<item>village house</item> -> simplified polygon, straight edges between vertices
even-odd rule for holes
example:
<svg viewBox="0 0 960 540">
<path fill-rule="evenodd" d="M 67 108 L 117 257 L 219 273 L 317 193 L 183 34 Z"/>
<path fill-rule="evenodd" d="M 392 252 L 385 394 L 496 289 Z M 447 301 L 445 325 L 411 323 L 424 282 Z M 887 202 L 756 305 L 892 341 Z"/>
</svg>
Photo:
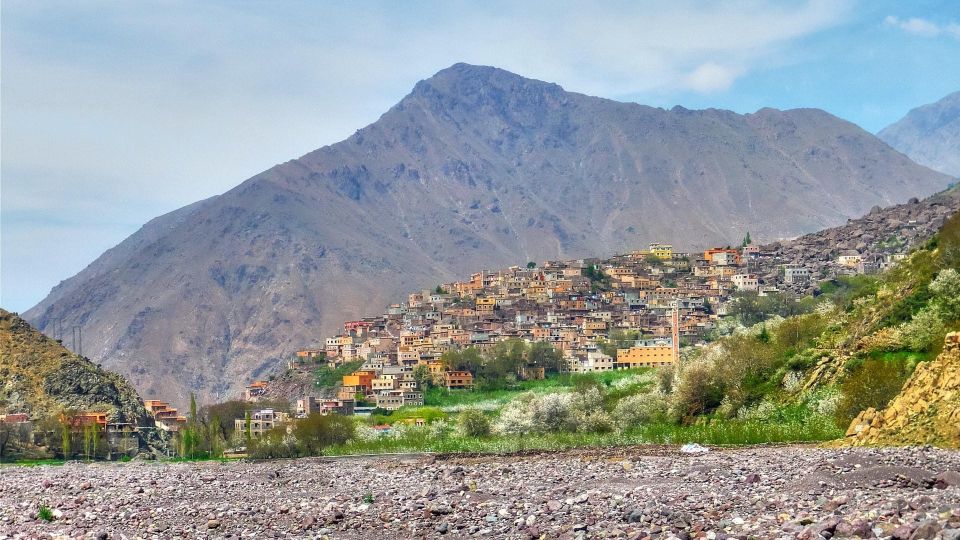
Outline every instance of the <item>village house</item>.
<svg viewBox="0 0 960 540">
<path fill-rule="evenodd" d="M 244 398 L 246 402 L 257 402 L 266 391 L 269 385 L 268 381 L 264 381 L 256 381 L 245 387 Z"/>
<path fill-rule="evenodd" d="M 737 289 L 743 291 L 756 291 L 759 287 L 759 280 L 756 274 L 737 274 L 731 277 L 732 282 Z"/>
<path fill-rule="evenodd" d="M 290 421 L 290 417 L 288 413 L 268 409 L 253 410 L 250 414 L 250 433 L 253 437 L 260 438 L 266 433 L 275 428 L 288 425 Z M 235 431 L 242 434 L 247 432 L 247 420 L 245 416 L 244 418 L 235 419 Z"/>
<path fill-rule="evenodd" d="M 145 400 L 144 405 L 148 413 L 153 416 L 156 426 L 165 431 L 176 432 L 186 425 L 187 421 L 186 417 L 179 414 L 176 408 L 170 407 L 169 403 L 158 400 Z"/>
<path fill-rule="evenodd" d="M 617 350 L 615 365 L 616 369 L 646 367 L 660 367 L 673 365 L 675 360 L 672 342 L 668 340 L 641 340 L 631 347 Z"/>
</svg>

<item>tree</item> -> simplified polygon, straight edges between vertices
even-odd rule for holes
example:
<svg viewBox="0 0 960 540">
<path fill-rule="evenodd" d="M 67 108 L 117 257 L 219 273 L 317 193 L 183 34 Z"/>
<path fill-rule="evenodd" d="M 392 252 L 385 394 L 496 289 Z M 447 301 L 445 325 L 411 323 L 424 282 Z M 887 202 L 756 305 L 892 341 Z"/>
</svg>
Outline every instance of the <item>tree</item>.
<svg viewBox="0 0 960 540">
<path fill-rule="evenodd" d="M 245 414 L 249 407 L 248 403 L 242 400 L 230 400 L 223 402 L 205 406 L 201 408 L 199 415 L 203 418 L 206 418 L 210 426 L 214 428 L 217 436 L 225 441 L 229 441 L 233 438 L 235 429 L 235 424 L 234 420 L 238 418 L 244 418 Z"/>
<path fill-rule="evenodd" d="M 418 387 L 421 391 L 425 391 L 433 386 L 433 376 L 427 365 L 421 364 L 414 368 L 413 373 L 413 377 L 416 382 Z"/>
<path fill-rule="evenodd" d="M 938 248 L 943 266 L 949 268 L 960 269 L 960 213 L 955 213 L 942 227 L 937 236 Z"/>
<path fill-rule="evenodd" d="M 528 262 L 526 266 L 528 269 L 532 269 L 536 268 L 536 262 L 531 261 L 529 262 Z"/>
<path fill-rule="evenodd" d="M 434 292 L 441 295 L 448 294 L 448 290 L 447 292 L 441 285 L 437 285 Z"/>
<path fill-rule="evenodd" d="M 244 426 L 246 444 L 249 446 L 252 441 L 252 423 L 250 411 L 246 411 L 245 414 L 245 428 Z"/>
<path fill-rule="evenodd" d="M 907 367 L 904 363 L 878 359 L 868 359 L 858 366 L 854 367 L 844 381 L 841 388 L 841 397 L 834 416 L 838 426 L 845 429 L 860 412 L 870 407 L 880 410 L 899 393 L 908 375 Z"/>
<path fill-rule="evenodd" d="M 61 422 L 61 450 L 64 460 L 69 460 L 71 455 L 71 432 L 68 417 L 64 416 Z"/>
<path fill-rule="evenodd" d="M 751 236 L 749 231 L 747 231 L 745 236 L 742 242 L 742 247 L 745 247 L 751 244 L 752 242 Z"/>
<path fill-rule="evenodd" d="M 551 344 L 547 342 L 540 341 L 532 344 L 527 355 L 528 363 L 539 367 L 543 367 L 545 371 L 553 373 L 561 371 L 563 356 L 559 350 Z"/>
<path fill-rule="evenodd" d="M 315 413 L 297 422 L 292 433 L 296 439 L 302 455 L 319 455 L 324 448 L 332 445 L 343 444 L 354 436 L 355 425 L 352 419 L 336 414 L 324 415 Z"/>
<path fill-rule="evenodd" d="M 953 268 L 947 268 L 939 272 L 937 276 L 929 285 L 929 290 L 935 294 L 933 301 L 946 321 L 952 321 L 960 319 L 960 272 Z"/>
</svg>

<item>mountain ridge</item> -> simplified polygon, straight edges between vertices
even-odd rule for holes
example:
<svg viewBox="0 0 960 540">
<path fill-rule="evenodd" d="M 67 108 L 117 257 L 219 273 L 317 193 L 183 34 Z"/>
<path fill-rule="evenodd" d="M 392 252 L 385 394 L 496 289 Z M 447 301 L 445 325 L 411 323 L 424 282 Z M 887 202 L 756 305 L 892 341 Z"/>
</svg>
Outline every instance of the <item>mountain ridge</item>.
<svg viewBox="0 0 960 540">
<path fill-rule="evenodd" d="M 749 229 L 757 241 L 788 237 L 842 223 L 878 204 L 886 205 L 941 190 L 949 178 L 914 164 L 858 127 L 819 110 L 761 110 L 748 116 L 720 110 L 658 109 L 565 92 L 559 85 L 527 79 L 499 69 L 458 64 L 416 84 L 412 92 L 378 119 L 345 140 L 272 167 L 221 195 L 156 218 L 25 314 L 43 330 L 55 317 L 83 327 L 91 357 L 127 375 L 146 396 L 161 394 L 179 404 L 194 390 L 205 400 L 228 396 L 302 345 L 363 313 L 364 306 L 385 306 L 403 292 L 446 281 L 482 267 L 507 266 L 528 261 L 602 255 L 655 240 L 668 240 L 685 248 L 734 243 Z"/>
<path fill-rule="evenodd" d="M 960 177 L 960 90 L 946 96 L 935 102 L 912 109 L 903 118 L 880 131 L 877 136 L 918 163 L 955 177 Z"/>
</svg>

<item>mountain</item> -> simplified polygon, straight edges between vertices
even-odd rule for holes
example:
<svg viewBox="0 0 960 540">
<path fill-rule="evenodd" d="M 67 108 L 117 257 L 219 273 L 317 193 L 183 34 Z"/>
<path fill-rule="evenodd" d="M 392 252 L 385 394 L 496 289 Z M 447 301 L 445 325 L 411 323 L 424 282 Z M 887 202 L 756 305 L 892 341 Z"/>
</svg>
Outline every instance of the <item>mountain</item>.
<svg viewBox="0 0 960 540">
<path fill-rule="evenodd" d="M 56 288 L 25 316 L 43 330 L 56 318 L 82 327 L 86 354 L 128 376 L 146 397 L 162 396 L 182 405 L 192 390 L 204 401 L 234 395 L 246 382 L 268 371 L 298 347 L 313 345 L 345 321 L 375 312 L 408 291 L 455 279 L 478 269 L 542 260 L 601 255 L 664 240 L 685 248 L 738 242 L 748 229 L 755 240 L 774 240 L 839 224 L 871 208 L 937 192 L 950 178 L 913 163 L 859 127 L 818 110 L 762 110 L 745 116 L 722 110 L 660 109 L 571 93 L 554 84 L 528 79 L 494 68 L 457 64 L 422 82 L 377 121 L 345 140 L 264 171 L 224 194 L 158 218 Z"/>
<path fill-rule="evenodd" d="M 27 412 L 34 418 L 50 418 L 67 409 L 108 412 L 112 422 L 130 422 L 142 425 L 153 425 L 153 419 L 147 412 L 135 389 L 121 375 L 103 370 L 88 360 L 72 353 L 55 341 L 39 332 L 18 316 L 0 308 L 0 398 L 0 412 L 7 413 Z"/>
<path fill-rule="evenodd" d="M 916 162 L 955 177 L 960 177 L 960 90 L 947 96 L 936 102 L 913 109 L 903 118 L 879 132 L 878 137 Z"/>
</svg>

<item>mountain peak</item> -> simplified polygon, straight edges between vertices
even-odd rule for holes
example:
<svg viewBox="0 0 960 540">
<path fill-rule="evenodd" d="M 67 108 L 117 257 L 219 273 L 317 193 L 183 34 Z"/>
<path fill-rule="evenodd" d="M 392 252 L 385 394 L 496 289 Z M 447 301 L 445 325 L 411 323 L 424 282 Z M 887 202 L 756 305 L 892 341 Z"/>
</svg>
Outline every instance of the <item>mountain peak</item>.
<svg viewBox="0 0 960 540">
<path fill-rule="evenodd" d="M 960 92 L 954 92 L 933 103 L 912 109 L 902 119 L 880 131 L 878 137 L 894 148 L 905 154 L 918 163 L 954 176 L 960 176 Z"/>
<path fill-rule="evenodd" d="M 486 97 L 507 92 L 512 93 L 547 93 L 555 95 L 565 93 L 559 85 L 534 79 L 527 78 L 497 67 L 470 64 L 461 62 L 439 71 L 430 78 L 418 82 L 410 96 L 435 98 L 439 96 L 454 96 L 465 99 L 481 97 Z"/>
</svg>

